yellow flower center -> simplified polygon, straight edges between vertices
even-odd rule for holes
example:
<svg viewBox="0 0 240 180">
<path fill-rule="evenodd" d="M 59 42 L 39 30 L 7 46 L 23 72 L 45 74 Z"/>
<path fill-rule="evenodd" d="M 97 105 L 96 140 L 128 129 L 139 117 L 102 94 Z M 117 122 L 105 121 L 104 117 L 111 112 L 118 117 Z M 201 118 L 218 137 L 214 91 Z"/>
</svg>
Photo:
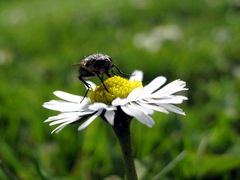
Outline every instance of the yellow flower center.
<svg viewBox="0 0 240 180">
<path fill-rule="evenodd" d="M 90 97 L 91 102 L 101 102 L 107 104 L 111 104 L 111 103 L 114 99 L 118 97 L 121 98 L 126 98 L 130 93 L 133 90 L 138 87 L 142 87 L 142 82 L 135 80 L 130 80 L 123 78 L 119 76 L 113 76 L 104 81 L 105 87 L 106 85 L 107 91 L 105 88 L 102 83 L 100 86 L 95 86 L 97 87 L 93 90 L 89 90 L 88 95 L 89 99 Z"/>
</svg>

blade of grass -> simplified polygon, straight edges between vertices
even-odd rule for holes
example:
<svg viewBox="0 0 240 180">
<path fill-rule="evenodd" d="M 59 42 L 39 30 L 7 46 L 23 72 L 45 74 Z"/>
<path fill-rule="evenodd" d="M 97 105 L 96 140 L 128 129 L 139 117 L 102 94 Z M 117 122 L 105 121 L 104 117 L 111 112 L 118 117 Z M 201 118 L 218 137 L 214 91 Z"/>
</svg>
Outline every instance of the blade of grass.
<svg viewBox="0 0 240 180">
<path fill-rule="evenodd" d="M 152 178 L 152 180 L 156 180 L 161 179 L 169 172 L 182 160 L 183 160 L 183 159 L 186 155 L 186 151 L 182 151 L 178 156 L 167 165 L 156 175 Z"/>
</svg>

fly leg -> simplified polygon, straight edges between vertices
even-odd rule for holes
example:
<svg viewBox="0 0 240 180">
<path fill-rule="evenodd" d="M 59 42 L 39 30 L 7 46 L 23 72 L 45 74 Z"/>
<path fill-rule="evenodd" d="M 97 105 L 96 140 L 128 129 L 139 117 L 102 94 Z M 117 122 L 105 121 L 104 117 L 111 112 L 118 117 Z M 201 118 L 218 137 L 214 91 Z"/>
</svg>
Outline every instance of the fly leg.
<svg viewBox="0 0 240 180">
<path fill-rule="evenodd" d="M 120 73 L 118 74 L 120 74 L 124 76 L 125 77 L 129 77 L 131 75 L 129 74 L 124 73 L 115 65 L 112 66 Z"/>
<path fill-rule="evenodd" d="M 110 93 L 105 84 L 104 83 L 103 78 L 103 74 L 100 76 L 98 73 L 97 75 L 98 77 L 102 83 L 105 89 L 108 93 Z"/>
<path fill-rule="evenodd" d="M 87 90 L 84 95 L 84 96 L 80 102 L 81 103 L 87 95 L 89 91 L 90 88 L 87 88 Z"/>
<path fill-rule="evenodd" d="M 110 72 L 106 71 L 105 74 L 110 78 L 112 75 L 108 73 Z M 114 75 L 117 75 L 112 71 L 111 69 L 111 73 Z"/>
<path fill-rule="evenodd" d="M 82 102 L 87 95 L 89 91 L 90 87 L 91 88 L 89 83 L 86 82 L 81 75 L 77 77 L 79 78 L 79 80 L 84 83 L 84 84 L 87 88 L 87 91 L 86 91 L 84 96 L 80 103 Z"/>
<path fill-rule="evenodd" d="M 116 75 L 118 75 L 112 70 L 110 70 L 111 74 Z"/>
</svg>

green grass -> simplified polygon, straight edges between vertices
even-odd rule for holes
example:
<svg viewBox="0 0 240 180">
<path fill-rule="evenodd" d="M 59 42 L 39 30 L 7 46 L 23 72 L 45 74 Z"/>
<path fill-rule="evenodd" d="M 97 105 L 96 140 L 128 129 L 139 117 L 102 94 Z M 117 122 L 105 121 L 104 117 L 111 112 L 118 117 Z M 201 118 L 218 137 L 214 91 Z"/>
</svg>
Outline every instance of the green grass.
<svg viewBox="0 0 240 180">
<path fill-rule="evenodd" d="M 173 114 L 166 115 L 158 113 L 154 114 L 156 125 L 152 128 L 148 128 L 136 121 L 132 122 L 132 130 L 134 154 L 141 179 L 150 179 L 162 172 L 161 179 L 203 179 L 212 178 L 225 179 L 240 178 L 239 170 L 240 166 L 240 123 L 239 119 L 240 95 L 240 22 L 240 7 L 238 1 L 216 0 L 183 1 L 171 0 L 113 1 L 107 0 L 97 1 L 55 0 L 29 1 L 25 0 L 19 1 L 0 1 L 0 77 L 1 81 L 0 90 L 0 179 L 103 179 L 112 175 L 123 177 L 123 164 L 119 146 L 111 129 L 100 119 L 81 132 L 77 132 L 77 125 L 69 126 L 55 136 L 50 134 L 52 128 L 42 122 L 53 113 L 41 107 L 43 103 L 53 98 L 52 92 L 57 89 L 76 94 L 84 94 L 85 90 L 77 78 L 77 68 L 72 66 L 85 56 L 97 52 L 102 52 L 110 55 L 116 64 L 125 72 L 131 73 L 134 69 L 140 69 L 144 71 L 144 84 L 148 83 L 155 77 L 161 75 L 166 76 L 169 82 L 179 78 L 185 80 L 189 89 L 187 95 L 190 99 L 181 106 L 187 114 L 184 118 Z M 160 48 L 153 50 L 145 48 L 142 41 L 135 42 L 137 35 L 142 34 L 146 38 L 150 36 L 156 27 L 165 27 L 170 25 L 176 26 L 181 36 L 175 40 L 164 40 Z M 175 164 L 175 158 L 184 151 L 183 158 Z M 171 161 L 174 166 L 168 166 Z"/>
</svg>

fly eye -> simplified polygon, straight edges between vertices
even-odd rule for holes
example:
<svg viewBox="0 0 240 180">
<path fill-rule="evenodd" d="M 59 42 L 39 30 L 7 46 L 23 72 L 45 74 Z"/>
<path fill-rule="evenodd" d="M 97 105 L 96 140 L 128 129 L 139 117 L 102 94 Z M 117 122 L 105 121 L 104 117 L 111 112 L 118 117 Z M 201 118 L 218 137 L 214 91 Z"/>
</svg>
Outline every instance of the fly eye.
<svg viewBox="0 0 240 180">
<path fill-rule="evenodd" d="M 91 66 L 92 63 L 90 62 L 88 62 L 84 65 L 87 67 Z"/>
</svg>

